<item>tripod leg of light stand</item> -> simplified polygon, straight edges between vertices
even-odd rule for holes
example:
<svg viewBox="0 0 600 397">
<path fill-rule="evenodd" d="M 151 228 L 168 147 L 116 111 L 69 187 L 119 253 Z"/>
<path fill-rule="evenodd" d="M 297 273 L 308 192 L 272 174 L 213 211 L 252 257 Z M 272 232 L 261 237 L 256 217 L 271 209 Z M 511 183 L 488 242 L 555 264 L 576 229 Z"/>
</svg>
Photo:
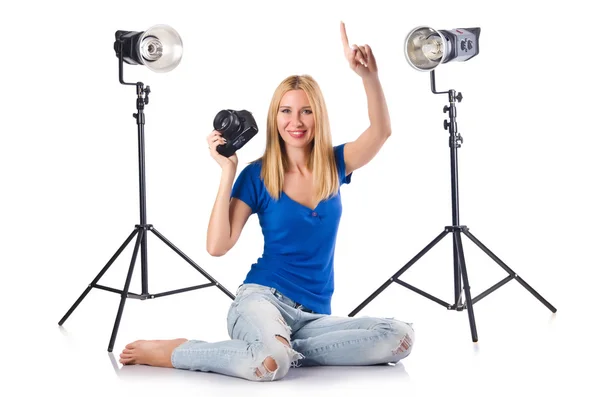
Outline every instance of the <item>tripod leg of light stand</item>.
<svg viewBox="0 0 600 397">
<path fill-rule="evenodd" d="M 205 271 L 199 266 L 194 262 L 185 254 L 178 248 L 160 233 L 154 228 L 149 229 L 162 241 L 179 255 L 199 272 L 204 276 L 211 281 L 211 283 L 217 287 L 234 301 L 235 296 L 228 290 L 224 287 Z"/>
<path fill-rule="evenodd" d="M 419 259 L 424 255 L 440 241 L 443 239 L 448 232 L 448 230 L 444 230 L 443 232 L 439 234 L 436 238 L 423 249 L 404 266 L 390 278 L 385 282 L 373 293 L 364 301 L 348 315 L 352 317 L 365 307 L 369 303 L 392 283 L 396 279 L 407 270 Z"/>
<path fill-rule="evenodd" d="M 530 286 L 492 252 L 468 231 L 464 231 L 468 238 L 470 239 L 481 249 L 499 265 L 515 279 L 534 296 L 552 312 L 554 313 L 558 310 L 552 305 Z"/>
<path fill-rule="evenodd" d="M 98 274 L 88 286 L 78 299 L 61 319 L 58 324 L 62 325 L 83 300 L 92 288 L 96 286 L 96 284 L 130 242 L 138 231 L 136 228 L 129 236 Z"/>
<path fill-rule="evenodd" d="M 454 273 L 454 287 L 455 295 L 454 306 L 455 308 L 463 305 L 461 290 L 462 292 L 461 276 L 462 278 L 461 269 L 459 262 L 459 253 L 456 241 L 455 239 L 453 242 L 453 251 Z"/>
<path fill-rule="evenodd" d="M 472 299 L 471 300 L 470 286 L 468 280 L 467 272 L 462 243 L 460 233 L 462 233 L 458 230 L 453 232 L 458 254 L 458 264 L 460 268 L 461 273 L 464 286 L 465 297 L 469 320 L 472 337 L 472 342 L 478 342 L 478 337 L 475 322 Z"/>
<path fill-rule="evenodd" d="M 141 239 L 140 251 L 141 263 L 141 284 L 142 288 L 141 295 L 148 295 L 148 274 L 147 239 L 147 232 L 145 228 L 141 228 L 140 232 L 142 236 Z"/>
<path fill-rule="evenodd" d="M 121 294 L 121 298 L 118 310 L 110 340 L 108 348 L 108 352 L 112 352 L 114 344 L 120 323 L 121 318 L 125 303 L 128 296 L 128 292 L 136 261 L 139 247 L 140 247 L 142 238 L 144 233 L 142 227 L 138 231 L 139 233 L 135 244 L 133 253 L 125 284 L 123 290 Z"/>
</svg>

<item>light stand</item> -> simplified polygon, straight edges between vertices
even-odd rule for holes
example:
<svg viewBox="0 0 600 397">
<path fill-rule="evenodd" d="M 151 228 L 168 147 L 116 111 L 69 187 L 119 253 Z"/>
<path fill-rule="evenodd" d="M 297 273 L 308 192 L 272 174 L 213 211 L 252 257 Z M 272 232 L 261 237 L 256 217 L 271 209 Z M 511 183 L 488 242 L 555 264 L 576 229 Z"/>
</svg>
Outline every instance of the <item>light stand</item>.
<svg viewBox="0 0 600 397">
<path fill-rule="evenodd" d="M 147 223 L 146 210 L 145 159 L 144 138 L 144 127 L 145 121 L 144 108 L 149 102 L 150 87 L 146 86 L 141 82 L 129 83 L 123 81 L 123 63 L 124 59 L 123 42 L 116 38 L 115 47 L 119 61 L 119 80 L 122 85 L 136 85 L 137 98 L 136 102 L 137 112 L 133 114 L 138 127 L 139 188 L 140 212 L 140 224 L 136 225 L 133 231 L 88 286 L 81 295 L 57 324 L 62 325 L 83 300 L 92 288 L 96 288 L 120 294 L 121 297 L 108 348 L 108 352 L 112 352 L 122 315 L 126 299 L 130 298 L 143 300 L 156 298 L 213 286 L 217 287 L 233 300 L 235 296 L 218 282 L 160 233 L 152 225 Z M 159 293 L 148 293 L 148 284 L 147 231 L 150 231 L 211 282 L 208 283 Z M 98 284 L 101 278 L 135 236 L 136 240 L 124 287 L 120 290 Z M 129 292 L 130 283 L 140 247 L 141 249 L 141 284 L 142 288 L 141 295 Z"/>
<path fill-rule="evenodd" d="M 448 94 L 449 105 L 444 106 L 443 113 L 449 112 L 450 121 L 444 119 L 444 129 L 450 132 L 449 140 L 451 164 L 452 214 L 452 226 L 448 226 L 430 243 L 375 291 L 371 295 L 349 314 L 350 317 L 354 316 L 393 282 L 397 283 L 451 310 L 461 311 L 465 308 L 467 309 L 473 343 L 477 342 L 478 338 L 473 309 L 473 305 L 480 300 L 513 279 L 516 280 L 550 310 L 555 313 L 556 309 L 473 235 L 466 226 L 460 225 L 459 216 L 458 171 L 457 163 L 458 149 L 463 141 L 461 135 L 457 132 L 456 113 L 456 101 L 461 102 L 462 94 L 453 90 L 438 92 L 435 85 L 435 70 L 430 70 L 431 91 L 436 94 Z M 453 241 L 454 276 L 454 304 L 447 303 L 399 279 L 402 274 L 406 271 L 449 233 L 452 233 Z M 471 295 L 461 237 L 461 233 L 465 235 L 506 271 L 509 275 L 473 299 Z M 465 302 L 463 302 L 461 290 L 465 293 Z M 461 277 L 464 284 L 464 289 L 461 285 Z"/>
</svg>

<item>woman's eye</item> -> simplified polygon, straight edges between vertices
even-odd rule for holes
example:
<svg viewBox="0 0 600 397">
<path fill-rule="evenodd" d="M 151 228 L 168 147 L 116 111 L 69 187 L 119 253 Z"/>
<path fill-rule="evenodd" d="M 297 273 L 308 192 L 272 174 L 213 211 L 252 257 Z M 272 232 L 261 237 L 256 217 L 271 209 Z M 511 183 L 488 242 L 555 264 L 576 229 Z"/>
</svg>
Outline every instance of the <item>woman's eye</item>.
<svg viewBox="0 0 600 397">
<path fill-rule="evenodd" d="M 287 108 L 286 108 L 279 110 L 283 113 L 291 113 L 291 109 Z M 312 110 L 308 109 L 304 109 L 302 112 L 305 114 L 312 114 Z"/>
</svg>

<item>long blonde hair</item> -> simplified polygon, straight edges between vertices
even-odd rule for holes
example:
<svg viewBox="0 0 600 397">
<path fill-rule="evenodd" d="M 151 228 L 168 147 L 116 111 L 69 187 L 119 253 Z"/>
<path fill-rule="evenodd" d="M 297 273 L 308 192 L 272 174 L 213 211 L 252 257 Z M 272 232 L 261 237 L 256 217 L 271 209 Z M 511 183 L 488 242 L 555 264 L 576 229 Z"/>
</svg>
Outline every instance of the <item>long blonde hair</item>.
<svg viewBox="0 0 600 397">
<path fill-rule="evenodd" d="M 302 89 L 307 95 L 315 120 L 314 137 L 311 143 L 311 151 L 308 162 L 308 168 L 313 172 L 313 182 L 316 187 L 318 202 L 336 194 L 339 187 L 339 180 L 333 148 L 328 115 L 323 96 L 319 86 L 315 80 L 309 75 L 294 75 L 288 77 L 281 82 L 274 92 L 267 115 L 266 148 L 264 154 L 253 162 L 262 161 L 262 167 L 261 176 L 268 191 L 273 198 L 278 199 L 282 193 L 285 172 L 289 165 L 284 142 L 279 133 L 277 125 L 277 116 L 281 100 L 285 93 L 291 90 Z"/>
</svg>

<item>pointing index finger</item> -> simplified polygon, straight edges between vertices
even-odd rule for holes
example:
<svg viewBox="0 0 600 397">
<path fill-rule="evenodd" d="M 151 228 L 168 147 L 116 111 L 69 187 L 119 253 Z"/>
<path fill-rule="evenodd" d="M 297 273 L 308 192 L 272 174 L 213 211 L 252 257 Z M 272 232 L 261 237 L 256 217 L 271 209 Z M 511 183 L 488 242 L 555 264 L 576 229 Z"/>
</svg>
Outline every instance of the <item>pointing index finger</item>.
<svg viewBox="0 0 600 397">
<path fill-rule="evenodd" d="M 350 50 L 348 38 L 347 36 L 344 22 L 340 22 L 340 29 L 342 41 L 345 51 L 349 51 Z"/>
</svg>

